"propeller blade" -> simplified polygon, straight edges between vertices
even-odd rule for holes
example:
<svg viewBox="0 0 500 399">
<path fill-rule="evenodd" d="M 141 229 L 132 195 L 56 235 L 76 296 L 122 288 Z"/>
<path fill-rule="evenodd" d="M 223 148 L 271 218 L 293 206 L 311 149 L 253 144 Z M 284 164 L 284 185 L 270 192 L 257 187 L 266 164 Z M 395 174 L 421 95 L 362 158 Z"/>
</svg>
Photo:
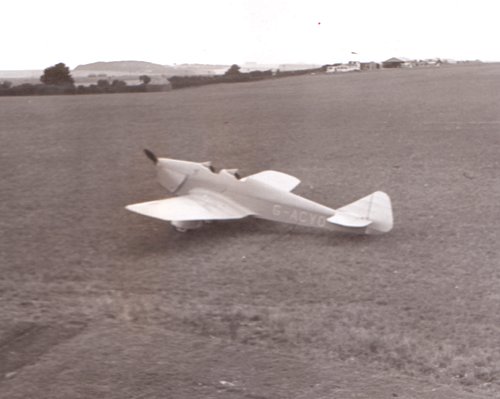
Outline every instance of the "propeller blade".
<svg viewBox="0 0 500 399">
<path fill-rule="evenodd" d="M 154 153 L 151 151 L 147 149 L 144 149 L 144 152 L 147 157 L 156 164 L 158 161 L 158 160 Z"/>
</svg>

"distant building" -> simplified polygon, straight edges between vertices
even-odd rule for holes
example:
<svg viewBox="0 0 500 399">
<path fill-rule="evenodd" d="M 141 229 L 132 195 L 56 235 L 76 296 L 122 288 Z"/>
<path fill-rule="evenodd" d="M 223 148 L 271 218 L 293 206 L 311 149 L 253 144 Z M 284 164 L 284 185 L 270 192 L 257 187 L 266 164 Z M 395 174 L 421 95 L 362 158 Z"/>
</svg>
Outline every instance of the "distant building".
<svg viewBox="0 0 500 399">
<path fill-rule="evenodd" d="M 380 64 L 375 62 L 361 62 L 360 65 L 360 70 L 364 71 L 369 70 L 373 70 L 380 69 Z"/>
<path fill-rule="evenodd" d="M 406 61 L 402 59 L 394 57 L 382 62 L 382 67 L 385 68 L 401 68 Z"/>
<path fill-rule="evenodd" d="M 443 63 L 440 58 L 436 58 L 434 59 L 429 59 L 421 60 L 418 62 L 418 66 L 426 66 L 439 67 Z"/>
<path fill-rule="evenodd" d="M 360 71 L 361 69 L 361 63 L 357 61 L 350 61 L 346 64 L 338 64 L 328 65 L 326 68 L 326 72 L 328 73 L 345 72 L 349 72 Z"/>
</svg>

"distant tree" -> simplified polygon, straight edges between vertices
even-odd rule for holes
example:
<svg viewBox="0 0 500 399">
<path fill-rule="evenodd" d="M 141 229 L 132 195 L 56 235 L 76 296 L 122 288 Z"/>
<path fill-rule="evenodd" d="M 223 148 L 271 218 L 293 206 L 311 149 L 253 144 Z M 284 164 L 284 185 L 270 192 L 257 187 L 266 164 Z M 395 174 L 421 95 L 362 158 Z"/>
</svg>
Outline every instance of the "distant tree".
<svg viewBox="0 0 500 399">
<path fill-rule="evenodd" d="M 12 87 L 12 82 L 8 81 L 4 81 L 0 84 L 0 88 L 4 89 L 8 89 Z"/>
<path fill-rule="evenodd" d="M 233 76 L 241 74 L 240 69 L 241 69 L 238 65 L 234 64 L 225 72 L 225 76 Z"/>
<path fill-rule="evenodd" d="M 97 83 L 97 86 L 101 88 L 106 88 L 110 86 L 110 82 L 106 79 L 99 79 Z"/>
<path fill-rule="evenodd" d="M 139 80 L 143 82 L 144 85 L 146 85 L 151 82 L 151 78 L 147 75 L 141 75 L 140 77 L 139 75 Z"/>
<path fill-rule="evenodd" d="M 112 87 L 117 89 L 126 87 L 127 85 L 127 83 L 125 81 L 116 79 L 112 81 Z"/>
<path fill-rule="evenodd" d="M 111 84 L 110 88 L 108 90 L 109 92 L 114 93 L 119 93 L 126 92 L 127 90 L 127 84 L 126 82 L 122 80 L 114 79 Z"/>
<path fill-rule="evenodd" d="M 43 74 L 40 78 L 41 82 L 47 85 L 74 85 L 74 81 L 71 75 L 68 67 L 63 63 L 59 63 L 55 65 L 45 69 Z"/>
</svg>

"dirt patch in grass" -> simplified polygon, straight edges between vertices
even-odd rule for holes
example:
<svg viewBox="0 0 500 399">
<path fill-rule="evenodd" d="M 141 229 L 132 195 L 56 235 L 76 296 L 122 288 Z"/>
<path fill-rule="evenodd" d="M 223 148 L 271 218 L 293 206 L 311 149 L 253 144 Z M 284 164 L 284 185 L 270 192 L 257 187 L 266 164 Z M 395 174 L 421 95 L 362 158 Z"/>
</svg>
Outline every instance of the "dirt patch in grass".
<svg viewBox="0 0 500 399">
<path fill-rule="evenodd" d="M 48 325 L 44 325 L 27 322 L 23 323 L 21 322 L 15 324 L 4 332 L 0 337 L 0 380 L 4 378 L 12 378 L 23 367 L 37 363 L 40 357 L 51 350 L 55 346 L 74 337 L 84 329 L 86 325 L 79 323 L 72 323 Z"/>
</svg>

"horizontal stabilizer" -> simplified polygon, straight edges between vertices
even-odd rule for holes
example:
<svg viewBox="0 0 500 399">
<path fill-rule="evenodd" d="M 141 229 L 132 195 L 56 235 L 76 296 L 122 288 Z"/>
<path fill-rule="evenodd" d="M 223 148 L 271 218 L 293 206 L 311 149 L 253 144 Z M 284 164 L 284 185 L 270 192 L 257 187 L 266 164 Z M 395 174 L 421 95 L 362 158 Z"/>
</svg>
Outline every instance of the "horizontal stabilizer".
<svg viewBox="0 0 500 399">
<path fill-rule="evenodd" d="M 366 228 L 373 222 L 367 219 L 362 219 L 348 214 L 344 214 L 336 211 L 335 215 L 326 220 L 331 223 L 344 227 L 351 228 Z"/>
<path fill-rule="evenodd" d="M 350 204 L 336 210 L 335 215 L 326 220 L 329 222 L 343 227 L 355 229 L 365 229 L 364 233 L 371 234 L 375 234 L 389 232 L 393 226 L 393 218 L 391 201 L 388 195 L 383 192 L 379 191 L 372 194 Z"/>
<path fill-rule="evenodd" d="M 254 174 L 241 179 L 242 181 L 251 180 L 258 181 L 273 187 L 280 190 L 287 191 L 291 191 L 299 185 L 300 180 L 293 176 L 281 172 L 269 170 L 270 171 L 265 171 Z"/>
</svg>

